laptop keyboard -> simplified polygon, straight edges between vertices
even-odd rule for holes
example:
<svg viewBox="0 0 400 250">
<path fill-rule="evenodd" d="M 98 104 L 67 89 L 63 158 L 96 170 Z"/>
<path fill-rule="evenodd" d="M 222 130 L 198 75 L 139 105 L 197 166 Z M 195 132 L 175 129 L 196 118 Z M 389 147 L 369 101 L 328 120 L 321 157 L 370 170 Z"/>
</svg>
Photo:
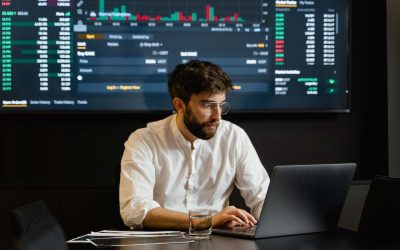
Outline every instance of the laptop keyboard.
<svg viewBox="0 0 400 250">
<path fill-rule="evenodd" d="M 232 229 L 236 232 L 238 232 L 252 234 L 254 234 L 256 230 L 256 226 L 251 226 L 253 227 L 236 227 Z"/>
</svg>

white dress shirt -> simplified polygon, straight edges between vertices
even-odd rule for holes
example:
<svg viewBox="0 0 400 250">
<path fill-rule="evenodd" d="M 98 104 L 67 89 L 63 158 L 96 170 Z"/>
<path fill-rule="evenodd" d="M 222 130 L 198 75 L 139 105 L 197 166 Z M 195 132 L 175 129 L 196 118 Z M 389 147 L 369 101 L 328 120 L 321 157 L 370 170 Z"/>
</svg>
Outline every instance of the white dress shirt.
<svg viewBox="0 0 400 250">
<path fill-rule="evenodd" d="M 157 207 L 161 207 L 177 211 L 184 212 L 194 208 L 206 208 L 219 211 L 228 205 L 229 197 L 235 184 L 253 215 L 258 219 L 269 183 L 269 177 L 245 131 L 233 123 L 222 120 L 213 138 L 206 140 L 197 139 L 193 143 L 193 150 L 190 142 L 185 139 L 179 130 L 176 123 L 176 115 L 171 115 L 165 119 L 147 124 L 146 128 L 139 129 L 132 133 L 125 143 L 125 150 L 121 162 L 120 191 L 120 211 L 122 219 L 127 226 L 138 228 L 142 227 L 142 222 L 148 211 Z"/>
</svg>

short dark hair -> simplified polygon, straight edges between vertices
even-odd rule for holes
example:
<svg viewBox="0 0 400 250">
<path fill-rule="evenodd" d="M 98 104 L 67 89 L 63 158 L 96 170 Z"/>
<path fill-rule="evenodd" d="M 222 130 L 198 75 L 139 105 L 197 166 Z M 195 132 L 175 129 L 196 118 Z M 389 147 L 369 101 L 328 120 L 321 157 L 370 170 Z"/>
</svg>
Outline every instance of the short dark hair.
<svg viewBox="0 0 400 250">
<path fill-rule="evenodd" d="M 213 93 L 226 92 L 233 88 L 232 82 L 229 76 L 223 71 L 221 67 L 210 62 L 197 60 L 192 60 L 184 64 L 178 64 L 169 76 L 168 85 L 168 89 L 171 99 L 177 97 L 181 99 L 187 104 L 193 94 L 198 94 L 204 91 L 210 91 Z"/>
</svg>

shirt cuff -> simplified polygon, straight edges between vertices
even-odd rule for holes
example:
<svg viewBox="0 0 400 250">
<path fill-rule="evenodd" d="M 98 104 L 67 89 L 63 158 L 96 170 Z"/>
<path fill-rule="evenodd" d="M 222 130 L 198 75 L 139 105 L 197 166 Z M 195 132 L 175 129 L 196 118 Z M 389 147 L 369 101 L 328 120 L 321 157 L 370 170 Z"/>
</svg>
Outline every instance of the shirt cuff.
<svg viewBox="0 0 400 250">
<path fill-rule="evenodd" d="M 130 207 L 128 214 L 125 216 L 126 220 L 124 220 L 125 224 L 132 229 L 141 229 L 143 228 L 143 224 L 142 224 L 145 217 L 149 211 L 155 208 L 160 207 L 159 203 L 153 200 L 149 200 L 141 198 L 135 198 L 131 200 Z"/>
</svg>

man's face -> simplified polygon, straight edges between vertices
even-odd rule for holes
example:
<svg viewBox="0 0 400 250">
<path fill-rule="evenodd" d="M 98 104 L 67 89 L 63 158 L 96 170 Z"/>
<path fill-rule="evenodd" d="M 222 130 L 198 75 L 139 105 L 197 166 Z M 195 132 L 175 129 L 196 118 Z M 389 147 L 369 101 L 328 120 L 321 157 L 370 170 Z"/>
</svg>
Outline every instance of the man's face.
<svg viewBox="0 0 400 250">
<path fill-rule="evenodd" d="M 224 101 L 226 96 L 224 92 L 221 93 L 211 94 L 208 92 L 203 92 L 197 95 L 192 95 L 191 99 L 187 105 L 185 105 L 184 118 L 183 117 L 184 123 L 187 128 L 195 137 L 206 140 L 211 139 L 215 134 L 219 125 L 221 118 L 221 109 L 217 107 L 218 108 L 213 108 L 205 107 L 204 103 L 220 103 Z"/>
</svg>

